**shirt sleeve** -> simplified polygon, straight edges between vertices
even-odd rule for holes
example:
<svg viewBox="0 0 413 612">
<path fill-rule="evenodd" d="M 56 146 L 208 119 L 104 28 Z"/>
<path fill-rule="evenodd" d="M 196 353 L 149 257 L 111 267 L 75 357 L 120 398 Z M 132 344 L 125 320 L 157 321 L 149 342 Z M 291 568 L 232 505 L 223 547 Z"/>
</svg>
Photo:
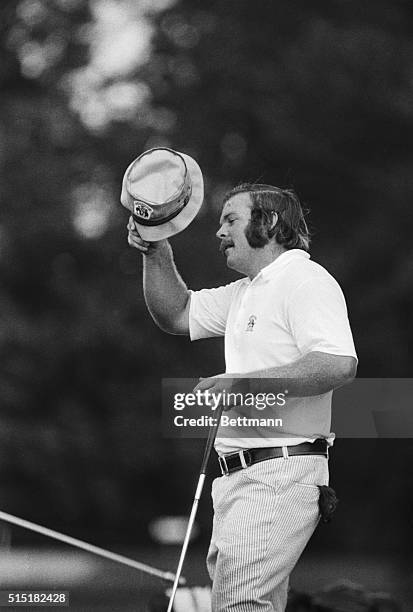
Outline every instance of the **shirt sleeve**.
<svg viewBox="0 0 413 612">
<path fill-rule="evenodd" d="M 331 275 L 310 277 L 300 284 L 290 295 L 288 306 L 288 322 L 293 336 L 302 355 L 315 351 L 328 353 L 336 355 L 357 357 L 349 321 L 345 299 L 340 287 Z"/>
<path fill-rule="evenodd" d="M 234 292 L 238 283 L 236 281 L 227 285 L 216 288 L 208 289 L 203 289 L 199 291 L 190 291 L 189 329 L 190 333 L 190 339 L 194 340 L 225 335 L 226 326 L 228 314 Z"/>
</svg>

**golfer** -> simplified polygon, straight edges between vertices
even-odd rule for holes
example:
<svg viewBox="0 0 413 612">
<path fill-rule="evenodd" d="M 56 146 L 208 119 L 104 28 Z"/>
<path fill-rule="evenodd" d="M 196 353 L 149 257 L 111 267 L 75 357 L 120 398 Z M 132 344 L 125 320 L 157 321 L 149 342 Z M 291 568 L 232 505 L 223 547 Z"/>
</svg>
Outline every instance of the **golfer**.
<svg viewBox="0 0 413 612">
<path fill-rule="evenodd" d="M 330 431 L 332 391 L 355 377 L 357 361 L 344 298 L 338 283 L 324 268 L 309 258 L 309 234 L 300 202 L 294 191 L 261 184 L 244 184 L 233 189 L 224 198 L 217 236 L 227 266 L 241 274 L 240 279 L 225 286 L 190 292 L 177 271 L 169 242 L 151 234 L 152 229 L 159 231 L 159 225 L 147 226 L 145 206 L 158 210 L 150 202 L 159 202 L 159 194 L 138 198 L 135 192 L 128 203 L 124 185 L 122 201 L 133 212 L 128 225 L 128 242 L 144 255 L 143 285 L 147 307 L 156 324 L 167 333 L 189 335 L 192 340 L 222 335 L 225 340 L 226 372 L 201 380 L 196 389 L 218 393 L 249 389 L 253 393 L 287 393 L 282 428 L 256 427 L 247 431 L 236 427 L 229 433 L 218 432 L 215 445 L 223 475 L 213 481 L 214 522 L 207 563 L 212 582 L 212 612 L 282 612 L 286 606 L 289 576 L 319 521 L 319 485 L 328 485 L 328 449 L 335 437 Z M 179 212 L 180 189 L 174 199 L 162 192 L 163 201 Z M 182 194 L 190 172 L 182 171 Z"/>
</svg>

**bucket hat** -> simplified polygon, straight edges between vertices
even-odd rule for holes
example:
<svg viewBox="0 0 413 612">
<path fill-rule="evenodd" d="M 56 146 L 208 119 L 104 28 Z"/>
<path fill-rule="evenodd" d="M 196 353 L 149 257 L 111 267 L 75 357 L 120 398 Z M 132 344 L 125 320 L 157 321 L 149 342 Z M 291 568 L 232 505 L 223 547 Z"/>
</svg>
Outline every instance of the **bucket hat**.
<svg viewBox="0 0 413 612">
<path fill-rule="evenodd" d="M 165 147 L 158 147 L 144 152 L 131 163 L 124 174 L 122 186 L 121 202 L 131 213 L 141 237 L 148 241 L 157 241 L 174 235 L 184 230 L 194 219 L 201 207 L 204 195 L 204 190 L 202 172 L 196 161 L 188 155 Z"/>
</svg>

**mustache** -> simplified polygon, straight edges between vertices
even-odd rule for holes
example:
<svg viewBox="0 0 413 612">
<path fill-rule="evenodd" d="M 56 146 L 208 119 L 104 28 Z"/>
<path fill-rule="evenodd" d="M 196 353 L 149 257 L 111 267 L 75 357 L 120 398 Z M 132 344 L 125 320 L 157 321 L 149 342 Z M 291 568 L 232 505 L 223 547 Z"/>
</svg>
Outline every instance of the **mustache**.
<svg viewBox="0 0 413 612">
<path fill-rule="evenodd" d="M 229 246 L 233 246 L 233 242 L 228 240 L 222 240 L 219 246 L 219 248 L 220 252 L 224 252 L 225 249 Z"/>
</svg>

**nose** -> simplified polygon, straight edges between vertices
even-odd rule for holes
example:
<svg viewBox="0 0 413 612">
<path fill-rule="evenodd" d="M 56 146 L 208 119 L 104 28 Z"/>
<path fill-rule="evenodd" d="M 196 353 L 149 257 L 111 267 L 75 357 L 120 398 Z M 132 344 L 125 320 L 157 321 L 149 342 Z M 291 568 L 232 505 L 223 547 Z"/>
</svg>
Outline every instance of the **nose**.
<svg viewBox="0 0 413 612">
<path fill-rule="evenodd" d="M 225 224 L 222 224 L 216 233 L 216 237 L 219 239 L 220 239 L 224 238 L 227 234 L 227 232 L 225 228 Z"/>
</svg>

